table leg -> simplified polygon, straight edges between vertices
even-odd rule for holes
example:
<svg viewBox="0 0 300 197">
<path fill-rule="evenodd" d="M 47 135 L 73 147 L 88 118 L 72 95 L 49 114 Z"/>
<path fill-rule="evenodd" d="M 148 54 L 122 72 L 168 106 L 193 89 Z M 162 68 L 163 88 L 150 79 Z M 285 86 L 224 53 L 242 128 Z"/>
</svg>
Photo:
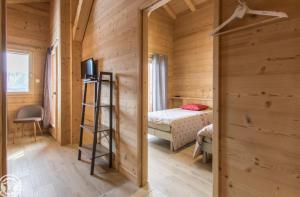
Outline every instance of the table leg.
<svg viewBox="0 0 300 197">
<path fill-rule="evenodd" d="M 36 141 L 36 126 L 35 122 L 33 122 L 34 126 L 34 133 L 35 143 Z"/>
<path fill-rule="evenodd" d="M 24 123 L 22 123 L 22 137 L 24 137 Z"/>
<path fill-rule="evenodd" d="M 15 134 L 16 130 L 18 127 L 18 125 L 15 130 L 14 128 L 13 131 L 13 144 L 15 144 Z M 15 124 L 17 125 L 19 124 Z"/>
<path fill-rule="evenodd" d="M 41 134 L 43 134 L 43 132 L 40 125 L 40 122 L 37 122 L 38 127 Z"/>
</svg>

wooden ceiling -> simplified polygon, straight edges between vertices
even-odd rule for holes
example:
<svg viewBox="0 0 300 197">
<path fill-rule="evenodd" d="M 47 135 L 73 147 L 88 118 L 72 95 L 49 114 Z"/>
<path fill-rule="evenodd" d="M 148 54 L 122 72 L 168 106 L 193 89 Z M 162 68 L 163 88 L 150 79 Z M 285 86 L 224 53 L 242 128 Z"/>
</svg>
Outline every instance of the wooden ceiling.
<svg viewBox="0 0 300 197">
<path fill-rule="evenodd" d="M 7 3 L 10 4 L 19 4 L 34 3 L 43 3 L 47 2 L 46 3 L 50 2 L 50 0 L 7 0 Z"/>
<path fill-rule="evenodd" d="M 210 0 L 173 0 L 163 6 L 163 8 L 168 14 L 171 18 L 176 19 L 176 16 L 181 13 L 186 11 L 189 10 L 192 12 L 196 10 L 198 5 Z"/>
<path fill-rule="evenodd" d="M 19 12 L 26 13 L 37 16 L 44 17 L 49 17 L 50 15 L 50 6 L 49 4 L 50 0 L 48 0 L 48 2 L 45 0 L 25 0 L 19 1 L 23 3 L 17 3 L 17 1 L 15 0 L 8 0 L 9 4 L 8 2 L 7 8 Z M 24 3 L 25 2 L 27 3 Z"/>
<path fill-rule="evenodd" d="M 192 12 L 196 10 L 198 5 L 210 0 L 171 0 L 171 1 L 162 7 L 168 14 L 171 18 L 176 19 L 176 16 L 181 13 L 186 11 L 189 10 Z M 7 3 L 10 4 L 20 4 L 39 3 L 48 3 L 52 0 L 7 0 Z"/>
</svg>

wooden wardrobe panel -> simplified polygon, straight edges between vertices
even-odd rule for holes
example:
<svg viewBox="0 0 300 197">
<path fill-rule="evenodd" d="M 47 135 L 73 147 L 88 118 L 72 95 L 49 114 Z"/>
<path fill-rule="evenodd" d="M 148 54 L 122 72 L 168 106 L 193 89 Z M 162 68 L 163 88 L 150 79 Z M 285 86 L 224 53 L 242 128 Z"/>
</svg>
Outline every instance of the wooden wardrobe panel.
<svg viewBox="0 0 300 197">
<path fill-rule="evenodd" d="M 221 178 L 220 196 L 253 196 L 257 197 L 272 196 L 285 196 L 294 197 L 299 196 L 300 190 L 300 159 L 300 135 L 299 131 L 300 121 L 300 90 L 300 72 L 299 68 L 300 60 L 300 33 L 299 29 L 300 21 L 300 2 L 296 0 L 280 1 L 263 1 L 256 0 L 247 2 L 250 8 L 261 10 L 271 10 L 284 11 L 289 15 L 289 19 L 221 36 L 220 44 L 221 92 L 221 119 L 220 134 L 221 138 L 220 151 L 221 170 L 220 174 Z M 231 15 L 236 5 L 236 1 L 235 0 L 221 1 L 222 22 Z M 248 17 L 244 20 L 238 21 L 228 26 L 227 29 L 252 23 L 262 19 L 261 17 Z"/>
</svg>

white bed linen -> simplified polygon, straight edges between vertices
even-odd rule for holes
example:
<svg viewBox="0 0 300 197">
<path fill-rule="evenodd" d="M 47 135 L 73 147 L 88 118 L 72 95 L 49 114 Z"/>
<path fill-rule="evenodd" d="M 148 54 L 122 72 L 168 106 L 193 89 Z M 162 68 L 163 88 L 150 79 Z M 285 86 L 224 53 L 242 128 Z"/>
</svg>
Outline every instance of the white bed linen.
<svg viewBox="0 0 300 197">
<path fill-rule="evenodd" d="M 205 126 L 212 122 L 212 111 L 211 109 L 200 111 L 195 111 L 185 110 L 178 108 L 174 108 L 176 109 L 171 109 L 153 112 L 148 112 L 148 122 L 159 124 L 165 124 L 170 125 L 171 129 L 172 139 L 174 151 L 181 147 L 195 140 L 197 132 Z"/>
</svg>

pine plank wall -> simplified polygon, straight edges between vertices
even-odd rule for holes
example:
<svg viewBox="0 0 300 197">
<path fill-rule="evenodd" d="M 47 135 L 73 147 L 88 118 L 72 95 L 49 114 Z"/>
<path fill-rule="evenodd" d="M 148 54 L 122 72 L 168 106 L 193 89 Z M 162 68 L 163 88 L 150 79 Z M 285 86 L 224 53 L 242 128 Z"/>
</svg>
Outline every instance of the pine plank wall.
<svg viewBox="0 0 300 197">
<path fill-rule="evenodd" d="M 17 136 L 21 136 L 21 125 L 17 125 L 13 123 L 17 110 L 23 106 L 35 104 L 42 105 L 43 91 L 44 67 L 45 62 L 46 50 L 49 44 L 50 28 L 49 24 L 50 18 L 50 8 L 48 3 L 39 3 L 31 5 L 21 4 L 8 4 L 7 11 L 7 46 L 8 50 L 30 53 L 32 67 L 30 75 L 30 94 L 8 93 L 7 101 L 8 117 L 8 129 L 9 137 L 11 137 L 12 131 L 17 131 Z M 33 128 L 32 124 L 25 124 L 25 133 L 32 134 Z"/>
<path fill-rule="evenodd" d="M 220 127 L 221 137 L 220 155 L 221 165 L 221 196 L 246 197 L 254 196 L 259 197 L 279 197 L 283 196 L 296 197 L 300 195 L 300 76 L 300 0 L 289 0 L 285 1 L 277 0 L 271 1 L 253 0 L 248 2 L 250 8 L 262 10 L 276 10 L 288 13 L 289 19 L 283 21 L 222 36 L 220 44 L 221 92 L 221 123 Z M 221 6 L 222 20 L 228 18 L 236 5 L 236 0 L 223 0 Z M 233 25 L 245 25 L 262 19 L 254 17 Z"/>
<path fill-rule="evenodd" d="M 151 61 L 151 56 L 155 53 L 162 55 L 166 55 L 168 58 L 168 105 L 171 109 L 172 105 L 171 99 L 173 96 L 173 69 L 174 59 L 173 55 L 174 51 L 174 25 L 175 21 L 167 15 L 168 14 L 161 8 L 152 13 L 149 18 L 149 22 L 148 33 L 149 37 L 148 44 L 149 45 L 148 50 L 149 61 Z M 152 81 L 148 76 L 149 84 L 150 84 L 149 89 L 153 86 L 151 86 Z M 148 101 L 148 105 L 151 105 L 151 98 L 149 98 Z M 149 106 L 149 109 L 153 108 Z M 151 97 L 151 93 L 149 96 Z"/>
<path fill-rule="evenodd" d="M 123 1 L 113 0 L 106 0 L 102 1 L 96 0 L 94 3 L 85 35 L 82 46 L 82 58 L 85 59 L 91 57 L 98 61 L 98 65 L 101 70 L 110 71 L 114 72 L 118 84 L 115 93 L 114 105 L 118 106 L 119 113 L 113 117 L 118 117 L 118 122 L 115 127 L 115 131 L 117 140 L 116 149 L 116 166 L 123 173 L 132 180 L 137 182 L 139 164 L 138 161 L 138 151 L 137 134 L 138 125 L 137 121 L 138 117 L 138 90 L 138 81 L 137 77 L 138 67 L 141 61 L 140 54 L 139 25 L 140 18 L 139 7 L 143 2 L 136 0 L 127 0 Z"/>
<path fill-rule="evenodd" d="M 266 25 L 260 28 L 255 28 L 222 37 L 221 44 L 221 108 L 221 196 L 264 196 L 268 193 L 276 197 L 283 193 L 294 197 L 299 191 L 299 133 L 297 129 L 299 125 L 299 84 L 297 78 L 299 78 L 299 11 L 299 1 L 295 0 L 282 1 L 276 0 L 271 2 L 267 1 L 256 0 L 248 3 L 254 8 L 272 10 L 280 10 L 288 12 L 291 17 L 287 20 L 279 23 Z M 137 75 L 140 59 L 140 26 L 139 7 L 143 2 L 137 0 L 133 1 L 99 1 L 95 0 L 89 23 L 83 43 L 83 58 L 93 57 L 102 61 L 103 69 L 112 71 L 119 76 L 119 92 L 120 114 L 119 120 L 120 150 L 120 170 L 135 180 L 137 179 L 140 167 L 138 161 L 138 146 L 137 141 L 138 133 L 137 116 L 138 96 Z M 235 0 L 221 1 L 221 11 L 223 20 L 231 14 L 236 5 L 236 1 Z M 243 23 L 248 23 L 257 19 L 248 19 Z"/>
<path fill-rule="evenodd" d="M 141 5 L 137 0 L 134 4 L 131 0 L 130 7 L 127 1 L 111 3 L 107 1 L 95 1 L 83 43 L 83 49 L 82 58 L 85 59 L 91 57 L 98 61 L 98 66 L 100 70 L 112 71 L 116 74 L 118 83 L 118 100 L 115 99 L 115 105 L 119 105 L 119 112 L 115 113 L 116 123 L 114 124 L 119 126 L 116 130 L 117 142 L 116 155 L 120 156 L 116 164 L 120 170 L 127 174 L 132 178 L 136 180 L 138 168 L 136 161 L 138 156 L 135 150 L 137 147 L 137 108 L 138 102 L 137 95 L 137 72 L 139 48 L 138 32 L 139 24 L 139 13 L 137 8 Z M 167 16 L 164 10 L 161 9 L 151 14 L 149 25 L 149 56 L 154 53 L 158 53 L 168 55 L 169 65 L 169 103 L 173 103 L 171 99 L 175 94 L 175 91 L 182 96 L 191 97 L 201 97 L 212 98 L 212 40 L 209 36 L 209 32 L 212 28 L 213 8 L 212 2 L 204 4 L 206 5 L 190 15 L 189 12 L 184 13 L 175 21 Z M 186 84 L 188 80 L 194 83 L 185 89 L 177 80 Z M 197 21 L 197 17 L 204 17 L 200 25 L 194 25 Z M 204 41 L 190 44 L 191 40 L 196 38 Z M 196 83 L 203 80 L 204 85 L 197 89 Z M 91 121 L 93 117 L 92 111 L 87 115 Z M 93 95 L 92 91 L 88 93 L 91 99 Z M 186 25 L 183 20 L 191 22 Z M 177 88 L 172 84 L 177 82 Z M 176 58 L 179 63 L 172 61 Z M 177 67 L 173 69 L 173 62 Z M 196 59 L 197 54 L 201 57 Z M 185 28 L 190 25 L 190 29 Z M 173 57 L 174 53 L 178 57 Z M 177 74 L 175 78 L 173 72 Z M 173 46 L 177 44 L 177 48 Z M 189 58 L 189 62 L 185 61 Z M 201 78 L 198 77 L 202 74 Z"/>
<path fill-rule="evenodd" d="M 263 197 L 267 196 L 274 197 L 286 196 L 291 197 L 298 197 L 300 192 L 300 139 L 299 135 L 300 119 L 300 87 L 299 82 L 300 72 L 299 68 L 300 62 L 300 23 L 300 0 L 273 1 L 253 0 L 248 2 L 249 6 L 254 9 L 286 11 L 289 15 L 289 19 L 287 20 L 222 36 L 220 41 L 221 97 L 220 120 L 220 197 Z M 115 72 L 118 85 L 114 101 L 119 110 L 115 114 L 118 119 L 115 124 L 117 139 L 117 165 L 122 173 L 137 182 L 141 171 L 141 165 L 138 161 L 140 156 L 139 144 L 137 143 L 139 130 L 138 119 L 139 109 L 138 68 L 141 62 L 140 52 L 141 46 L 140 6 L 146 1 L 136 0 L 95 0 L 93 8 L 83 43 L 82 58 L 93 57 L 99 61 L 99 65 L 103 70 Z M 236 5 L 236 0 L 221 0 L 221 21 L 230 16 Z M 260 19 L 252 17 L 233 26 L 247 24 Z"/>
<path fill-rule="evenodd" d="M 183 103 L 176 100 L 172 97 L 179 96 L 185 98 L 191 98 L 186 102 L 199 102 L 199 100 L 192 100 L 192 98 L 202 99 L 206 99 L 209 101 L 201 101 L 210 106 L 212 106 L 213 72 L 213 38 L 209 35 L 213 27 L 213 1 L 209 1 L 198 6 L 198 9 L 194 12 L 187 10 L 177 15 L 175 20 L 169 17 L 163 8 L 158 9 L 151 14 L 149 20 L 149 42 L 149 58 L 154 52 L 168 56 L 168 104 L 169 108 L 176 107 Z"/>
<path fill-rule="evenodd" d="M 61 145 L 66 145 L 72 143 L 78 143 L 73 140 L 73 124 L 72 126 L 74 115 L 76 118 L 80 115 L 80 111 L 72 112 L 72 103 L 75 98 L 79 103 L 78 94 L 76 98 L 71 96 L 73 90 L 72 87 L 73 81 L 72 58 L 73 51 L 72 50 L 73 42 L 71 42 L 72 38 L 71 30 L 73 19 L 73 14 L 74 4 L 78 4 L 78 0 L 52 0 L 50 5 L 51 9 L 50 22 L 50 45 L 56 47 L 58 61 L 57 62 L 57 76 L 58 80 L 57 87 L 57 124 L 55 129 L 50 131 L 51 133 Z M 74 132 L 76 137 L 79 132 L 79 124 L 74 124 L 77 128 Z M 80 72 L 80 64 L 77 65 L 78 71 L 76 73 Z M 81 93 L 80 89 L 76 89 L 79 94 Z M 75 109 L 80 109 L 77 104 Z M 76 58 L 80 58 L 80 54 L 79 56 Z"/>
<path fill-rule="evenodd" d="M 6 98 L 5 91 L 6 82 L 5 78 L 6 66 L 6 60 L 5 53 L 4 53 L 6 49 L 6 33 L 5 35 L 6 29 L 6 10 L 5 8 L 6 2 L 5 0 L 1 0 L 0 3 L 0 114 L 0 136 L 0 156 L 2 159 L 0 163 L 0 176 L 2 176 L 6 173 L 7 169 L 6 154 L 6 126 L 7 128 L 6 119 Z"/>
</svg>

